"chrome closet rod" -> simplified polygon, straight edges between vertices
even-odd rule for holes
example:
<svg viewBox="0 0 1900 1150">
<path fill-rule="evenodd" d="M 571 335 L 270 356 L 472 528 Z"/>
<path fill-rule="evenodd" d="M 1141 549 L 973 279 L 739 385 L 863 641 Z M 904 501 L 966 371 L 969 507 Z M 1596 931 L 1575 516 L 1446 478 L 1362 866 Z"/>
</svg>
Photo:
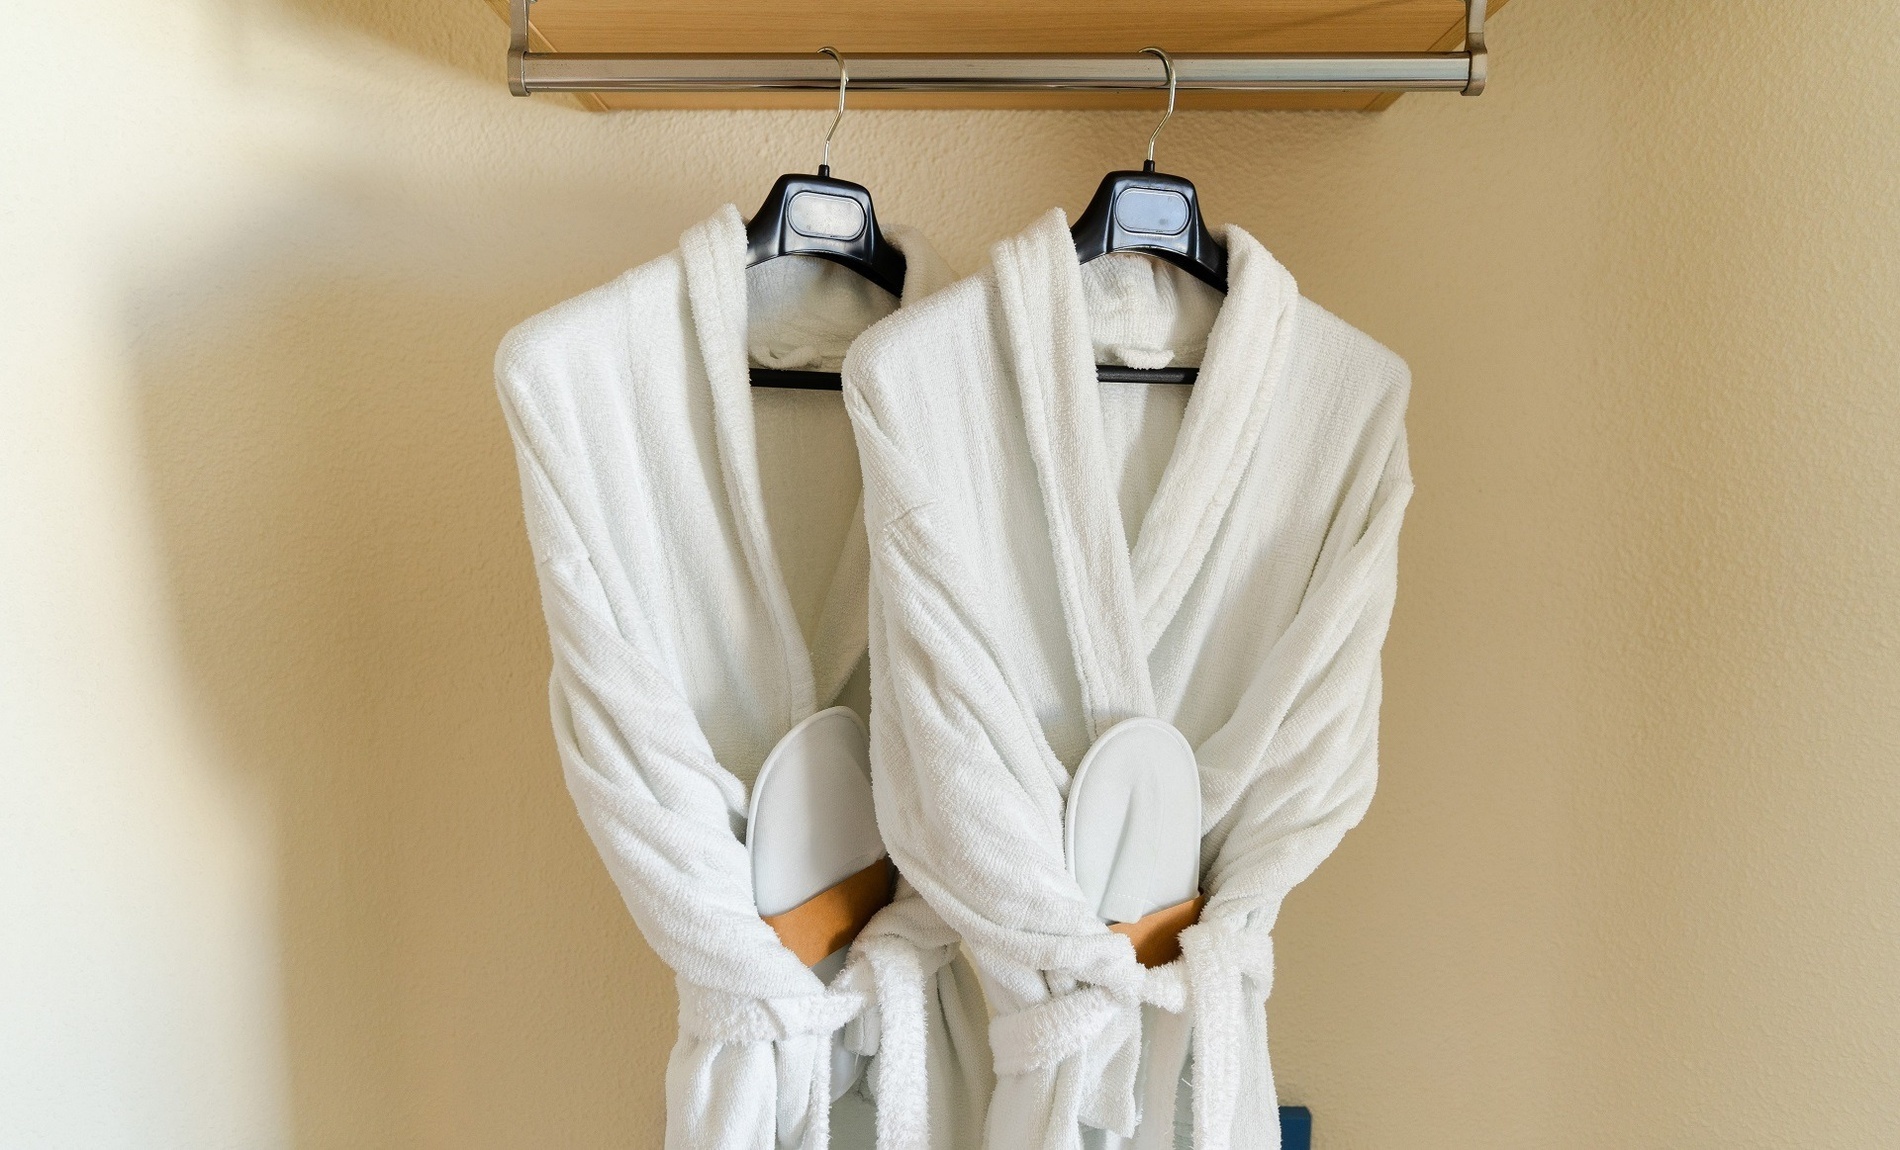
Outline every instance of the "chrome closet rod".
<svg viewBox="0 0 1900 1150">
<path fill-rule="evenodd" d="M 663 91 L 836 90 L 837 64 L 823 56 L 644 56 L 523 53 L 512 76 L 517 95 L 540 92 Z M 852 90 L 990 92 L 1037 90 L 1154 90 L 1157 86 L 1152 61 L 1144 57 L 1078 56 L 997 56 L 973 57 L 875 56 L 854 54 L 849 57 Z M 1310 90 L 1463 90 L 1470 81 L 1470 58 L 1459 55 L 1419 54 L 1252 57 L 1238 56 L 1175 56 L 1178 90 L 1239 91 Z"/>
<path fill-rule="evenodd" d="M 517 96 L 541 92 L 834 90 L 838 81 L 837 63 L 816 53 L 744 56 L 541 53 L 528 51 L 528 0 L 511 0 L 510 88 Z M 1467 0 L 1466 49 L 1448 53 L 1245 55 L 1182 55 L 1174 57 L 1179 90 L 1226 91 L 1294 91 L 1339 90 L 1481 92 L 1487 75 L 1483 28 L 1486 0 Z M 849 65 L 853 90 L 972 92 L 1043 90 L 1138 90 L 1165 87 L 1151 58 L 1141 55 L 1015 55 L 955 56 L 850 54 Z"/>
</svg>

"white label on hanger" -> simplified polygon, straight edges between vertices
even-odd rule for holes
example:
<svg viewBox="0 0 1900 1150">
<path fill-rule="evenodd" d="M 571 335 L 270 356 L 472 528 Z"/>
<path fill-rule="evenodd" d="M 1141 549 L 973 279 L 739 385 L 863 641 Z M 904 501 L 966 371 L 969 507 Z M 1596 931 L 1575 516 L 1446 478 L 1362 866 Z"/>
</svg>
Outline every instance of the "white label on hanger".
<svg viewBox="0 0 1900 1150">
<path fill-rule="evenodd" d="M 1122 192 L 1114 204 L 1114 220 L 1122 230 L 1153 235 L 1177 235 L 1186 229 L 1191 217 L 1188 200 L 1179 192 L 1164 189 L 1132 188 Z"/>
<path fill-rule="evenodd" d="M 789 222 L 793 230 L 804 236 L 841 240 L 854 239 L 864 231 L 866 214 L 862 205 L 853 198 L 808 191 L 795 194 L 788 207 Z"/>
</svg>

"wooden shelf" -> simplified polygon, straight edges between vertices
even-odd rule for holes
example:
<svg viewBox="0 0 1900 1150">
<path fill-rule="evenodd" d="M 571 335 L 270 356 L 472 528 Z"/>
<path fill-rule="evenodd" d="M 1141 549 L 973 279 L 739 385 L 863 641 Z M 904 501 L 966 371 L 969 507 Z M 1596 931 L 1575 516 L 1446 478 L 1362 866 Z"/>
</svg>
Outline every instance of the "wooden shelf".
<svg viewBox="0 0 1900 1150">
<path fill-rule="evenodd" d="M 830 44 L 844 54 L 1132 54 L 1153 43 L 1177 54 L 1378 53 L 1450 51 L 1463 40 L 1464 0 L 1198 0 L 1194 4 L 1164 5 L 1152 0 L 1107 0 L 1089 5 L 1051 0 L 968 0 L 919 4 L 874 0 L 733 0 L 687 4 L 657 0 L 538 0 L 530 10 L 533 50 L 568 53 L 763 54 L 811 51 Z M 866 91 L 851 96 L 855 108 L 1152 108 L 1157 97 L 1144 92 L 928 93 Z M 799 92 L 741 93 L 600 93 L 585 98 L 599 108 L 823 108 L 835 103 L 830 94 Z M 1181 92 L 1180 108 L 1378 110 L 1397 97 L 1375 92 Z M 507 0 L 488 0 L 506 21 Z M 1491 0 L 1493 15 L 1507 1 Z"/>
</svg>

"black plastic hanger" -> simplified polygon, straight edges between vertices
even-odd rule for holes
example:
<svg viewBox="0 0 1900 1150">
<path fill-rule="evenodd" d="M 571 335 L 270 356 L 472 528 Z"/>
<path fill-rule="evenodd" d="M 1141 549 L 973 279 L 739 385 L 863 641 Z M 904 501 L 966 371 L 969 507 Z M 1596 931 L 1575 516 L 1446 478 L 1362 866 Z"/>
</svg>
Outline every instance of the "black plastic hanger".
<svg viewBox="0 0 1900 1150">
<path fill-rule="evenodd" d="M 1176 74 L 1172 61 L 1164 50 L 1151 47 L 1142 50 L 1159 56 L 1165 66 L 1168 86 L 1168 108 L 1150 138 L 1142 171 L 1110 171 L 1072 228 L 1072 238 L 1081 264 L 1110 253 L 1133 252 L 1155 257 L 1180 267 L 1223 293 L 1227 291 L 1227 253 L 1208 228 L 1200 210 L 1196 189 L 1189 180 L 1155 171 L 1154 145 L 1175 108 Z M 1199 372 L 1195 367 L 1142 369 L 1113 365 L 1097 365 L 1097 377 L 1101 382 L 1192 383 Z"/>
<path fill-rule="evenodd" d="M 748 268 L 786 255 L 809 255 L 829 260 L 852 270 L 895 297 L 901 297 L 906 271 L 905 257 L 878 229 L 870 192 L 861 185 L 830 177 L 829 148 L 845 109 L 849 72 L 835 48 L 820 49 L 838 62 L 840 71 L 837 114 L 824 142 L 824 155 L 817 175 L 790 173 L 780 176 L 747 227 Z M 838 372 L 784 369 L 752 368 L 749 375 L 753 386 L 815 390 L 841 390 Z"/>
</svg>

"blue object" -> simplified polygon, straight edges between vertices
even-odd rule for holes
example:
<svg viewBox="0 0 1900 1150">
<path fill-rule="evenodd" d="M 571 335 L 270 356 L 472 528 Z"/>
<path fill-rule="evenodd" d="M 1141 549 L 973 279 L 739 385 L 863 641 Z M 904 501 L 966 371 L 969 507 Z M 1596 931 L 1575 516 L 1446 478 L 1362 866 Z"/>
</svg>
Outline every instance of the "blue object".
<svg viewBox="0 0 1900 1150">
<path fill-rule="evenodd" d="M 1282 1150 L 1311 1150 L 1312 1128 L 1312 1112 L 1304 1106 L 1284 1106 L 1279 1108 Z"/>
</svg>

